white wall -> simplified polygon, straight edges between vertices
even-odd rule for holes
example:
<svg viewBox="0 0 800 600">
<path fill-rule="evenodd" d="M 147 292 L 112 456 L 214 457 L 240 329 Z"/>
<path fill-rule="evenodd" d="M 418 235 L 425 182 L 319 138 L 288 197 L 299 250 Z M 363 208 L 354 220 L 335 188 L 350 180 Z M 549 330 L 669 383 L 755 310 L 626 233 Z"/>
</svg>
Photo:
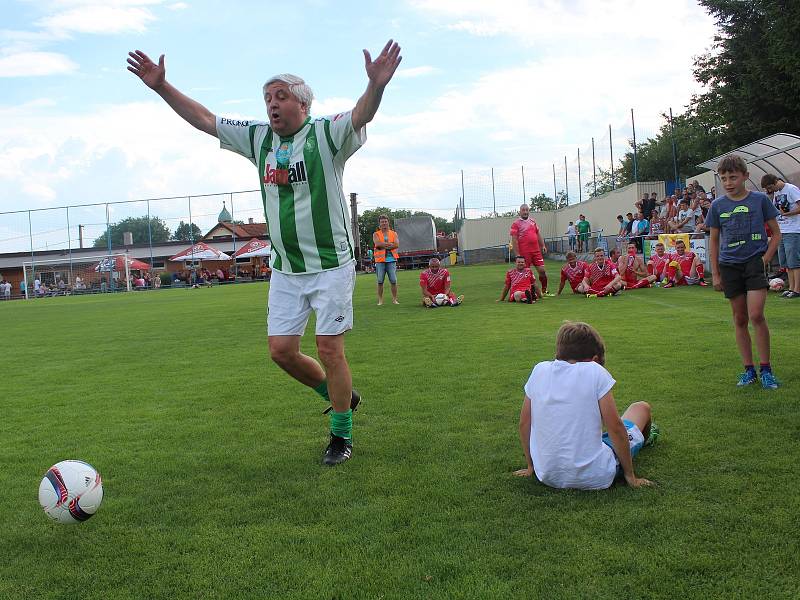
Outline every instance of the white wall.
<svg viewBox="0 0 800 600">
<path fill-rule="evenodd" d="M 665 192 L 665 182 L 640 182 L 617 189 L 601 196 L 554 211 L 531 212 L 531 217 L 535 219 L 546 239 L 564 235 L 569 221 L 577 222 L 579 214 L 584 214 L 591 224 L 593 231 L 603 229 L 605 235 L 615 234 L 619 228 L 616 215 L 635 211 L 635 202 L 641 198 L 643 193 L 656 192 L 659 199 L 663 199 Z M 459 250 L 469 250 L 486 247 L 503 245 L 509 243 L 509 229 L 515 218 L 509 217 L 496 217 L 498 218 L 468 219 L 464 221 L 459 232 Z"/>
</svg>

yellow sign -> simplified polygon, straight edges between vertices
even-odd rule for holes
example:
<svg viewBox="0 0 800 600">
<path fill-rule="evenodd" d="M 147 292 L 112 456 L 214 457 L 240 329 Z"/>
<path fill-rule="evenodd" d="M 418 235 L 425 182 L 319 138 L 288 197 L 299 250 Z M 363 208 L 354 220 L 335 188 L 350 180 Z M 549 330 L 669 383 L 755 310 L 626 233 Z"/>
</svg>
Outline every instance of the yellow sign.
<svg viewBox="0 0 800 600">
<path fill-rule="evenodd" d="M 660 242 L 664 244 L 665 250 L 668 253 L 675 250 L 675 245 L 678 240 L 683 241 L 688 250 L 690 247 L 689 233 L 679 233 L 677 234 L 660 234 L 658 240 Z"/>
</svg>

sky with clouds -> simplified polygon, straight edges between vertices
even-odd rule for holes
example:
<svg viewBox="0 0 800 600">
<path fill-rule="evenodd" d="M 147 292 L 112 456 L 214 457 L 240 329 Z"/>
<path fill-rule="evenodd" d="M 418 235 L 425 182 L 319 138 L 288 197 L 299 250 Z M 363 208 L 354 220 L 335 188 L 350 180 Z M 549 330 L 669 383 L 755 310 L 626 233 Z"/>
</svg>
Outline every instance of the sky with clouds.
<svg viewBox="0 0 800 600">
<path fill-rule="evenodd" d="M 554 163 L 558 189 L 568 188 L 571 202 L 578 201 L 577 156 L 580 148 L 583 185 L 591 178 L 591 139 L 595 137 L 597 164 L 609 166 L 609 124 L 616 158 L 622 155 L 631 136 L 631 107 L 635 111 L 637 139 L 656 134 L 664 111 L 680 112 L 698 88 L 692 77 L 692 59 L 710 48 L 715 31 L 712 20 L 693 0 L 665 0 L 657 4 L 627 0 L 480 0 L 407 0 L 392 2 L 297 0 L 292 3 L 129 0 L 0 0 L 0 212 L 139 199 L 191 195 L 193 218 L 204 228 L 212 223 L 225 197 L 201 195 L 257 189 L 257 174 L 248 160 L 219 149 L 217 140 L 191 128 L 125 68 L 127 51 L 139 48 L 155 59 L 165 53 L 168 81 L 221 116 L 267 119 L 260 86 L 273 73 L 290 72 L 302 75 L 315 91 L 314 116 L 349 110 L 366 87 L 362 47 L 376 54 L 390 37 L 402 44 L 403 63 L 386 91 L 378 116 L 368 127 L 368 143 L 347 163 L 344 192 L 358 192 L 361 210 L 381 206 L 427 210 L 449 219 L 463 192 L 472 214 L 514 206 L 526 195 L 542 192 L 552 196 Z M 51 210 L 33 215 L 0 215 L 0 251 L 9 251 L 26 230 L 50 231 L 48 248 L 62 237 Z M 174 227 L 178 218 L 188 218 L 187 201 L 151 203 L 151 209 Z M 235 218 L 260 217 L 258 194 L 237 194 Z M 104 221 L 106 207 L 72 210 L 71 223 Z M 142 214 L 142 204 L 111 206 L 110 220 Z"/>
</svg>

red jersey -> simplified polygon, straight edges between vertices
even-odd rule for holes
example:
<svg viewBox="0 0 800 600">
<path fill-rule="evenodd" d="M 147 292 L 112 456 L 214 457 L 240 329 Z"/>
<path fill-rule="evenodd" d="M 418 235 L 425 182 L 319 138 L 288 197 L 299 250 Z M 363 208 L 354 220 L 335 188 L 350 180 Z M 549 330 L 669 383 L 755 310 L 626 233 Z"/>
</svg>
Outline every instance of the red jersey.
<svg viewBox="0 0 800 600">
<path fill-rule="evenodd" d="M 638 277 L 634 269 L 634 264 L 637 256 L 628 254 L 626 258 L 624 278 L 625 282 L 629 285 L 632 285 L 638 282 Z"/>
<path fill-rule="evenodd" d="M 659 274 L 663 272 L 670 261 L 672 257 L 666 253 L 661 256 L 657 254 L 653 254 L 650 258 L 648 262 L 652 265 L 652 270 L 654 274 Z"/>
<path fill-rule="evenodd" d="M 514 293 L 518 291 L 526 291 L 531 289 L 535 279 L 531 269 L 527 267 L 520 271 L 515 268 L 510 270 L 506 273 L 505 284 L 510 290 L 509 301 L 513 298 Z"/>
<path fill-rule="evenodd" d="M 451 280 L 450 275 L 447 269 L 441 268 L 436 272 L 432 272 L 430 268 L 421 272 L 420 277 L 420 283 L 423 284 L 428 292 L 434 295 L 445 293 L 446 287 L 450 285 Z"/>
<path fill-rule="evenodd" d="M 510 231 L 510 235 L 517 238 L 519 254 L 535 253 L 540 252 L 539 235 L 539 230 L 536 222 L 532 219 L 524 219 L 518 218 L 512 225 Z"/>
<path fill-rule="evenodd" d="M 588 266 L 584 261 L 578 260 L 574 268 L 570 266 L 569 262 L 565 263 L 561 270 L 561 282 L 568 281 L 573 291 L 577 289 L 578 285 L 582 282 L 586 274 L 586 270 Z"/>
<path fill-rule="evenodd" d="M 588 264 L 586 271 L 586 274 L 592 287 L 595 288 L 608 285 L 618 274 L 618 271 L 615 264 L 611 260 L 606 259 L 601 267 L 594 261 Z"/>
<path fill-rule="evenodd" d="M 690 276 L 691 271 L 691 267 L 695 257 L 695 253 L 687 251 L 682 255 L 675 253 L 671 255 L 671 259 L 677 262 L 680 266 L 682 272 L 685 277 Z"/>
</svg>

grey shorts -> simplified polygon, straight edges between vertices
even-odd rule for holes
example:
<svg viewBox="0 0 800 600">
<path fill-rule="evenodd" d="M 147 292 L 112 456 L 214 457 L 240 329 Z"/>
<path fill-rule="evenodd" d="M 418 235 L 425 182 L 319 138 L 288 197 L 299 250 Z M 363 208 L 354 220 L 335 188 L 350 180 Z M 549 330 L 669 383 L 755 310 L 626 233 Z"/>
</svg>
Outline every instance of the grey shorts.
<svg viewBox="0 0 800 600">
<path fill-rule="evenodd" d="M 792 269 L 800 268 L 800 233 L 783 233 L 781 239 L 778 249 L 778 258 L 781 267 Z"/>
</svg>

